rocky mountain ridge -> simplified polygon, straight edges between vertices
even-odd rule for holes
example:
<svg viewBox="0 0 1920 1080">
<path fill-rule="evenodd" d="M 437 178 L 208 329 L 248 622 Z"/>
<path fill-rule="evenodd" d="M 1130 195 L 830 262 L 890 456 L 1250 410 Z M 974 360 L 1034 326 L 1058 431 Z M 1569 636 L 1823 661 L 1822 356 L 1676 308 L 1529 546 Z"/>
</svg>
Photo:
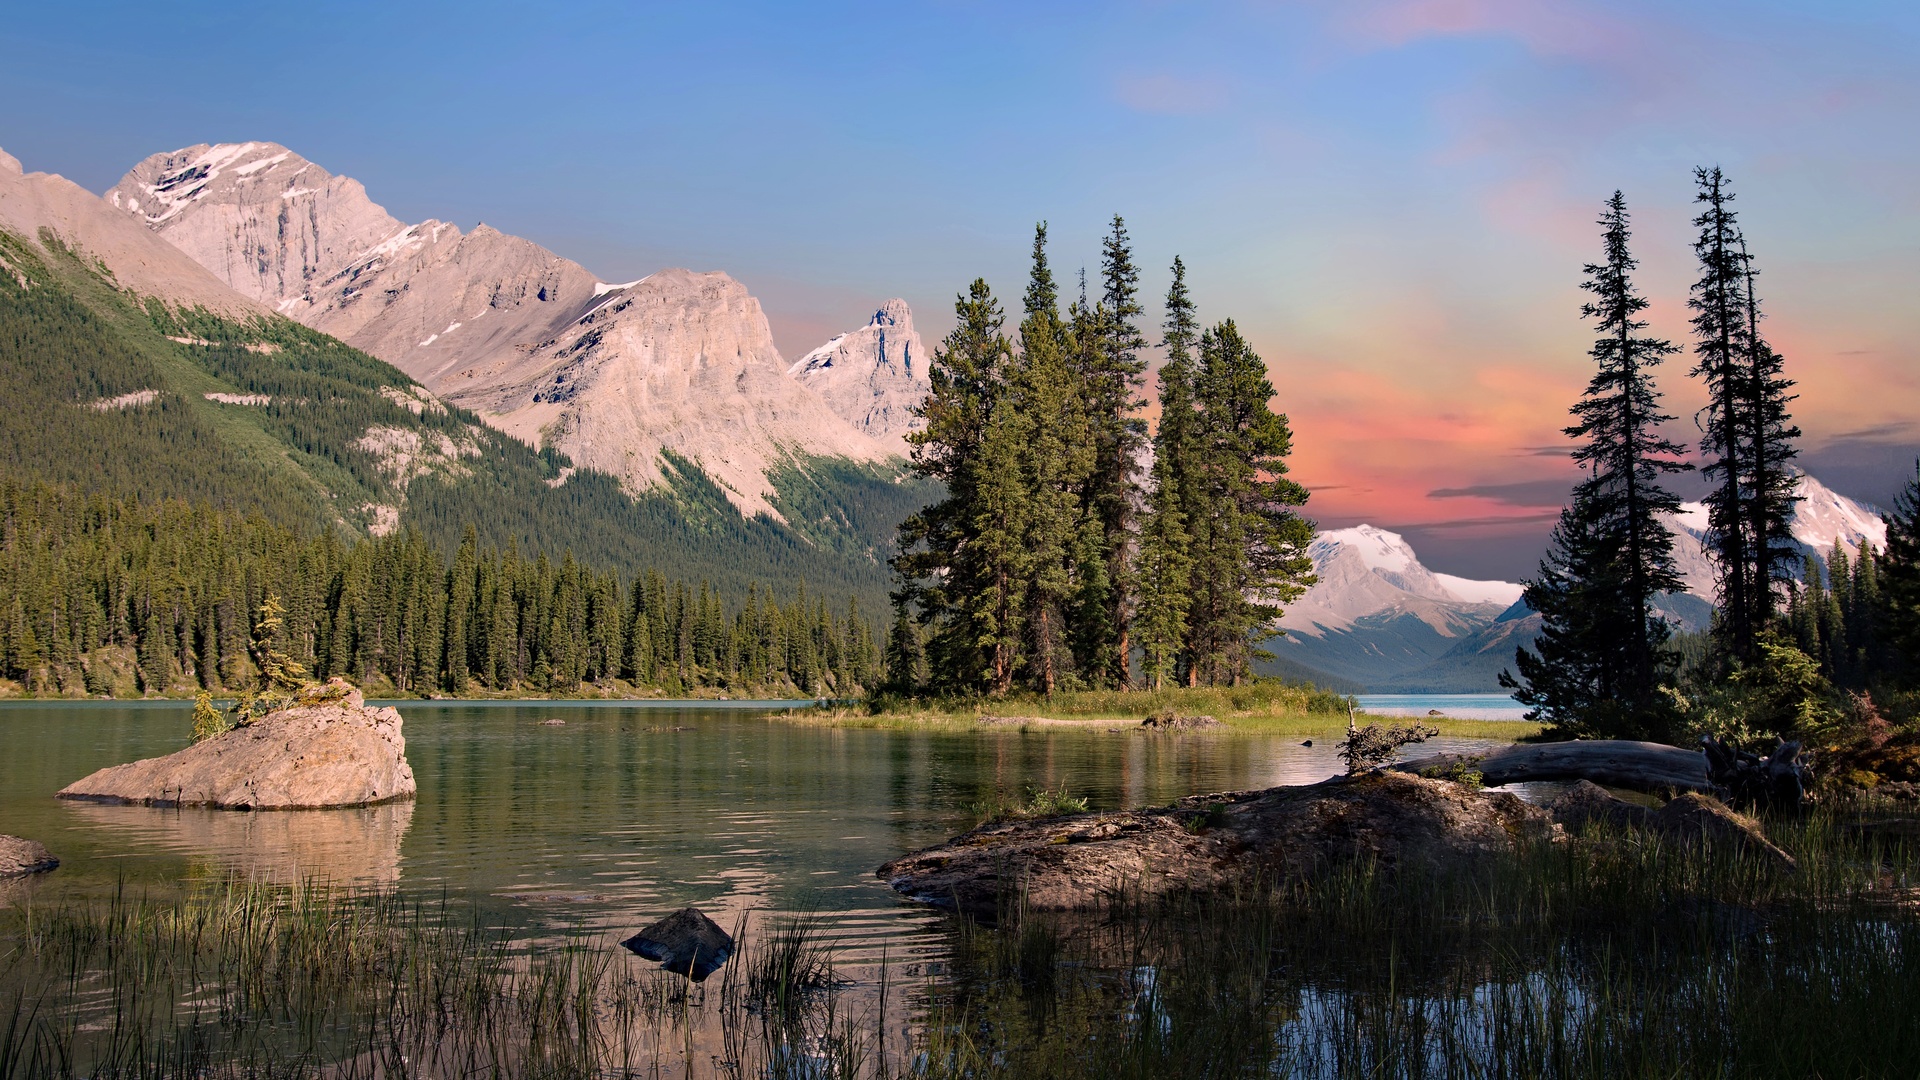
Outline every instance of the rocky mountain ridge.
<svg viewBox="0 0 1920 1080">
<path fill-rule="evenodd" d="M 392 363 L 452 403 L 476 409 L 489 423 L 535 446 L 552 446 L 581 466 L 613 474 L 633 494 L 661 485 L 671 455 L 693 463 L 719 484 L 742 513 L 780 516 L 772 501 L 774 473 L 815 457 L 877 464 L 904 451 L 895 437 L 920 349 L 904 304 L 882 310 L 894 321 L 898 355 L 883 342 L 871 351 L 866 408 L 857 399 L 858 371 L 825 379 L 796 377 L 777 353 L 761 307 L 739 283 L 721 273 L 665 270 L 625 285 L 605 285 L 586 269 L 531 242 L 481 225 L 468 233 L 437 219 L 406 226 L 372 201 L 358 181 L 332 174 L 277 143 L 254 142 L 189 147 L 141 161 L 106 197 L 108 204 L 138 220 L 246 296 Z"/>
<path fill-rule="evenodd" d="M 865 327 L 837 336 L 803 356 L 788 369 L 788 374 L 816 391 L 834 412 L 902 457 L 910 453 L 906 435 L 924 427 L 924 421 L 912 413 L 931 390 L 927 352 L 913 324 L 912 314 L 905 300 L 887 299 Z"/>
</svg>

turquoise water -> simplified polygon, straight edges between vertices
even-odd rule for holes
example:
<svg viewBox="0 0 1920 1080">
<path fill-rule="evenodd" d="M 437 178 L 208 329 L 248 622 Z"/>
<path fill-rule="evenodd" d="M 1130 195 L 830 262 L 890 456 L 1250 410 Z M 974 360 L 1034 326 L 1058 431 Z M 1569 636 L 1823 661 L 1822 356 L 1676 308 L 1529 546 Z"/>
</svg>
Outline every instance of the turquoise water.
<svg viewBox="0 0 1920 1080">
<path fill-rule="evenodd" d="M 11 703 L 0 706 L 0 831 L 40 839 L 64 864 L 31 886 L 38 894 L 160 888 L 235 874 L 270 880 L 376 884 L 466 898 L 522 923 L 626 932 L 668 910 L 694 903 L 721 920 L 744 911 L 821 910 L 852 940 L 870 945 L 907 933 L 934 916 L 901 900 L 872 874 L 878 864 L 972 826 L 974 804 L 1034 787 L 1065 788 L 1100 808 L 1162 804 L 1190 794 L 1317 781 L 1340 771 L 1330 739 L 1308 749 L 1292 739 L 1071 729 L 920 731 L 842 729 L 780 722 L 754 703 L 400 703 L 419 794 L 415 801 L 359 810 L 254 813 L 100 805 L 55 800 L 53 792 L 99 767 L 174 751 L 184 744 L 189 706 L 179 703 Z"/>
<path fill-rule="evenodd" d="M 1356 697 L 1363 710 L 1379 715 L 1406 716 L 1427 716 L 1433 711 L 1458 719 L 1503 720 L 1521 721 L 1527 708 L 1505 694 L 1487 693 L 1483 694 L 1363 694 Z"/>
</svg>

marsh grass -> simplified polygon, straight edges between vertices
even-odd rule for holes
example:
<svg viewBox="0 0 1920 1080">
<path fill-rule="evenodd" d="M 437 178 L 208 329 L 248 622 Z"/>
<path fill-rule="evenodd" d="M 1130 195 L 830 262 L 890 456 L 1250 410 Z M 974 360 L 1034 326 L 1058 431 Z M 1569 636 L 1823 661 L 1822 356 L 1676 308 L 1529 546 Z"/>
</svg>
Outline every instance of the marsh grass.
<svg viewBox="0 0 1920 1080">
<path fill-rule="evenodd" d="M 995 929 L 957 918 L 942 925 L 940 961 L 901 993 L 884 962 L 869 975 L 840 970 L 823 917 L 807 912 L 736 925 L 736 957 L 701 989 L 619 953 L 604 936 L 492 925 L 461 904 L 371 893 L 235 885 L 163 900 L 125 897 L 0 913 L 0 1078 L 457 1077 L 1077 1078 L 1230 1077 L 1912 1077 L 1920 1043 L 1910 1008 L 1920 997 L 1920 864 L 1910 840 L 1879 838 L 1830 813 L 1770 821 L 1770 834 L 1799 861 L 1792 873 L 1738 849 L 1683 846 L 1651 835 L 1595 828 L 1574 844 L 1541 845 L 1462 873 L 1348 864 L 1291 885 L 1141 904 L 1117 896 L 1115 909 L 1093 918 L 1010 910 Z"/>
<path fill-rule="evenodd" d="M 1090 803 L 1086 797 L 1073 795 L 1064 787 L 1058 789 L 1042 788 L 1029 784 L 1022 799 L 1014 799 L 999 791 L 990 796 L 969 805 L 967 809 L 977 825 L 996 819 L 1029 819 L 1087 812 Z"/>
</svg>

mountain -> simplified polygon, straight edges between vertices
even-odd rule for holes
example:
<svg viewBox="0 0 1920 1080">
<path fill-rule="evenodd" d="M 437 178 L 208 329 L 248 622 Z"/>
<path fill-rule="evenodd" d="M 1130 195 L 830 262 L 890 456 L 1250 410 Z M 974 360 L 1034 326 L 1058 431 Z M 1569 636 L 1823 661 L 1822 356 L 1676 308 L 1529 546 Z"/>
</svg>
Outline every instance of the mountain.
<svg viewBox="0 0 1920 1080">
<path fill-rule="evenodd" d="M 1537 636 L 1541 620 L 1520 600 L 1521 586 L 1512 582 L 1467 580 L 1429 571 L 1400 535 L 1365 525 L 1322 533 L 1309 549 L 1319 580 L 1286 612 L 1280 624 L 1287 634 L 1269 645 L 1274 671 L 1317 680 L 1331 687 L 1363 688 L 1375 692 L 1471 692 L 1496 690 L 1499 671 L 1511 666 L 1514 650 Z M 1876 509 L 1831 491 L 1812 476 L 1801 474 L 1795 491 L 1800 498 L 1789 528 L 1800 549 L 1824 560 L 1837 540 L 1852 555 L 1864 544 L 1884 548 L 1885 525 Z M 1700 504 L 1687 504 L 1668 520 L 1675 533 L 1675 558 L 1688 591 L 1657 598 L 1654 607 L 1679 629 L 1705 630 L 1712 616 L 1713 567 L 1705 547 L 1706 511 Z"/>
<path fill-rule="evenodd" d="M 621 286 L 602 283 L 586 269 L 532 243 L 481 225 L 468 234 L 438 219 L 405 225 L 371 201 L 360 182 L 334 175 L 276 143 L 252 142 L 191 147 L 143 160 L 106 196 L 107 202 L 167 240 L 244 295 L 392 363 L 449 402 L 474 409 L 492 426 L 617 478 L 630 494 L 661 488 L 684 461 L 708 475 L 743 514 L 782 518 L 775 476 L 818 459 L 879 466 L 898 453 L 847 421 L 801 381 L 788 376 L 758 302 L 726 274 L 667 270 Z"/>
<path fill-rule="evenodd" d="M 1790 523 L 1790 533 L 1800 553 L 1813 555 L 1824 566 L 1837 541 L 1850 557 L 1857 556 L 1863 545 L 1871 545 L 1876 551 L 1885 549 L 1886 526 L 1879 509 L 1832 491 L 1809 474 L 1800 473 L 1794 492 L 1798 499 Z M 1706 547 L 1707 509 L 1702 503 L 1686 503 L 1679 514 L 1668 518 L 1675 535 L 1675 560 L 1689 592 L 1710 602 L 1715 590 L 1714 567 Z M 1794 567 L 1796 578 L 1800 568 Z"/>
<path fill-rule="evenodd" d="M 924 421 L 912 414 L 931 390 L 927 353 L 913 325 L 911 310 L 903 299 L 888 299 L 865 327 L 837 336 L 796 361 L 787 373 L 816 392 L 839 415 L 898 455 L 906 456 L 910 448 L 904 436 L 924 426 Z"/>
<path fill-rule="evenodd" d="M 1322 673 L 1327 683 L 1361 685 L 1368 689 L 1445 692 L 1480 688 L 1485 658 L 1507 640 L 1537 631 L 1538 617 L 1527 613 L 1504 619 L 1518 602 L 1521 586 L 1508 582 L 1472 580 L 1430 572 L 1401 535 L 1365 525 L 1322 533 L 1309 548 L 1319 580 L 1288 609 L 1280 623 L 1286 634 L 1268 646 L 1291 669 Z"/>
<path fill-rule="evenodd" d="M 741 517 L 730 494 L 685 458 L 668 455 L 656 485 L 636 495 L 616 477 L 516 440 L 482 423 L 479 415 L 437 396 L 399 369 L 243 296 L 158 235 L 147 221 L 56 176 L 17 173 L 0 158 L 0 402 L 0 486 L 47 484 L 100 495 L 188 499 L 257 514 L 300 533 L 379 534 L 412 527 L 449 552 L 470 524 L 482 545 L 574 557 L 593 567 L 631 571 L 651 567 L 743 599 L 751 582 L 789 593 L 803 581 L 816 596 L 857 596 L 869 612 L 885 604 L 884 549 L 898 520 L 926 500 L 924 488 L 897 482 L 892 470 L 818 458 L 776 464 L 775 516 Z M 758 364 L 784 381 L 784 365 L 772 354 Z"/>
</svg>

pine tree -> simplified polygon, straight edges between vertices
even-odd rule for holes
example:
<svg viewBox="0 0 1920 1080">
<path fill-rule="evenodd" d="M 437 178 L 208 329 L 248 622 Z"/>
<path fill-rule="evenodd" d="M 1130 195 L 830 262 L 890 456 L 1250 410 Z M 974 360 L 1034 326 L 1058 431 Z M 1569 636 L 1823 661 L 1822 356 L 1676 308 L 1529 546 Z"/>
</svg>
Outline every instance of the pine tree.
<svg viewBox="0 0 1920 1080">
<path fill-rule="evenodd" d="M 1503 672 L 1501 685 L 1517 689 L 1516 698 L 1533 707 L 1532 716 L 1568 730 L 1657 732 L 1665 728 L 1663 686 L 1672 681 L 1674 660 L 1665 647 L 1670 628 L 1651 608 L 1656 595 L 1684 588 L 1673 563 L 1672 535 L 1660 516 L 1679 511 L 1680 499 L 1660 485 L 1661 476 L 1685 471 L 1683 448 L 1660 435 L 1658 426 L 1672 418 L 1660 412 L 1651 370 L 1678 349 L 1665 340 L 1643 336 L 1648 324 L 1639 316 L 1650 304 L 1633 290 L 1629 221 L 1622 194 L 1615 191 L 1601 218 L 1604 262 L 1586 265 L 1583 288 L 1594 295 L 1581 314 L 1596 321 L 1597 336 L 1590 353 L 1597 369 L 1580 401 L 1571 410 L 1577 421 L 1564 432 L 1581 443 L 1572 457 L 1590 474 L 1578 485 L 1554 535 L 1551 557 L 1524 595 L 1546 624 L 1536 657 L 1521 648 L 1515 657 L 1524 683 Z M 1568 654 L 1572 647 L 1590 651 L 1577 659 Z"/>
</svg>

